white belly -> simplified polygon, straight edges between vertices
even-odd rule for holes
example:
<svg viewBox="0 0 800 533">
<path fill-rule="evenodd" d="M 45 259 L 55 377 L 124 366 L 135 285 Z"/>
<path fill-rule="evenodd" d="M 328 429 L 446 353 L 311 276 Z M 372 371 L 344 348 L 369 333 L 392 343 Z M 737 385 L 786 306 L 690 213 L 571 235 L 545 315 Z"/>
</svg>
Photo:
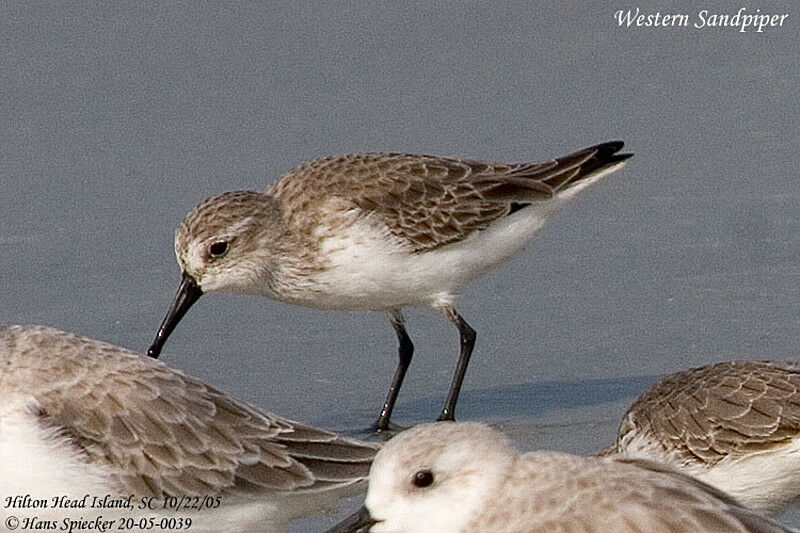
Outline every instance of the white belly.
<svg viewBox="0 0 800 533">
<path fill-rule="evenodd" d="M 316 308 L 354 310 L 382 310 L 407 306 L 433 306 L 439 303 L 449 303 L 468 283 L 502 263 L 521 249 L 544 224 L 545 218 L 539 209 L 526 208 L 459 242 L 422 253 L 411 253 L 388 235 L 379 235 L 373 226 L 354 224 L 346 234 L 328 239 L 324 242 L 323 252 L 331 265 L 329 269 L 315 275 L 308 283 L 312 290 L 306 295 L 298 295 L 289 301 Z"/>
<path fill-rule="evenodd" d="M 415 254 L 410 252 L 409 246 L 390 234 L 386 228 L 363 219 L 355 222 L 335 236 L 329 236 L 322 243 L 321 254 L 329 266 L 326 270 L 309 275 L 282 274 L 278 291 L 270 289 L 265 295 L 276 299 L 314 308 L 349 310 L 384 310 L 409 306 L 435 306 L 452 302 L 455 296 L 471 281 L 501 264 L 524 247 L 544 223 L 580 191 L 618 169 L 625 163 L 620 162 L 580 181 L 547 201 L 537 202 L 495 222 L 485 229 L 474 233 L 464 240 L 429 251 Z"/>
</svg>

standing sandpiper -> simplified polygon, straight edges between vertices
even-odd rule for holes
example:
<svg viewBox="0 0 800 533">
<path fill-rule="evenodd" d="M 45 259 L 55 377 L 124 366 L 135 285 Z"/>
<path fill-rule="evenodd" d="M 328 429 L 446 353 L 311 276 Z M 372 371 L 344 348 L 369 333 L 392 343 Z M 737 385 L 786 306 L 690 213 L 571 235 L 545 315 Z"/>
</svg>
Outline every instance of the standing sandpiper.
<svg viewBox="0 0 800 533">
<path fill-rule="evenodd" d="M 459 329 L 461 352 L 440 420 L 453 420 L 456 402 L 477 334 L 454 308 L 455 297 L 469 282 L 492 269 L 520 250 L 555 212 L 579 191 L 621 167 L 630 154 L 619 153 L 624 143 L 617 141 L 597 145 L 546 162 L 513 164 L 405 154 L 354 154 L 314 160 L 286 174 L 264 193 L 249 191 L 228 192 L 205 200 L 186 216 L 175 234 L 175 252 L 183 273 L 182 283 L 148 353 L 155 358 L 181 317 L 203 293 L 221 291 L 260 295 L 313 308 L 386 312 L 399 339 L 399 363 L 377 423 L 377 430 L 385 430 L 414 350 L 400 309 L 407 306 L 429 306 L 442 312 Z"/>
</svg>

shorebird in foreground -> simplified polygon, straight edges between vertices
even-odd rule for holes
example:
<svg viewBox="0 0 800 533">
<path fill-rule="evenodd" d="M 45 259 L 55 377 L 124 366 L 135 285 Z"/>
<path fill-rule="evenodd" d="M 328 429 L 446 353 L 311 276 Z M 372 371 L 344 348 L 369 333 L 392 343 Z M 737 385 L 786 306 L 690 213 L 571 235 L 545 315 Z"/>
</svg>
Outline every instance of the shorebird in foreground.
<svg viewBox="0 0 800 533">
<path fill-rule="evenodd" d="M 358 532 L 389 533 L 549 533 L 555 531 L 569 533 L 658 533 L 783 532 L 788 530 L 740 505 L 731 497 L 711 486 L 656 462 L 630 458 L 584 458 L 556 452 L 534 452 L 518 454 L 505 437 L 483 424 L 439 422 L 415 427 L 388 441 L 377 455 L 370 472 L 365 508 L 333 528 L 328 533 Z"/>
<path fill-rule="evenodd" d="M 376 427 L 385 430 L 414 350 L 400 309 L 407 306 L 429 306 L 442 312 L 459 329 L 461 352 L 440 420 L 453 420 L 457 399 L 477 334 L 454 308 L 455 297 L 469 282 L 497 266 L 521 249 L 556 211 L 582 189 L 621 167 L 630 154 L 620 154 L 623 142 L 607 142 L 547 162 L 512 164 L 401 154 L 359 154 L 325 158 L 302 165 L 277 181 L 267 192 L 230 192 L 205 200 L 186 216 L 175 234 L 175 252 L 183 274 L 181 285 L 148 353 L 156 358 L 170 333 L 189 308 L 203 293 L 221 291 L 254 294 L 313 308 L 386 312 L 399 339 L 399 363 Z"/>
<path fill-rule="evenodd" d="M 218 532 L 285 531 L 289 520 L 324 510 L 339 498 L 362 491 L 377 446 L 337 436 L 259 410 L 157 361 L 112 345 L 44 327 L 0 326 L 0 491 L 4 496 L 29 495 L 28 504 L 21 500 L 6 510 L 32 529 L 42 528 L 44 520 L 57 521 L 59 528 L 66 517 L 84 520 L 135 518 L 135 528 Z M 109 496 L 113 505 L 133 494 L 133 508 L 97 507 L 91 503 Z M 53 508 L 54 497 L 76 502 L 88 496 L 82 508 Z M 44 498 L 49 505 L 31 507 L 30 502 Z M 140 526 L 140 519 L 154 518 L 154 524 Z M 145 497 L 148 507 L 138 507 Z"/>
<path fill-rule="evenodd" d="M 800 497 L 800 365 L 794 362 L 736 361 L 715 364 L 683 371 L 670 375 L 640 395 L 625 414 L 620 425 L 616 444 L 605 450 L 601 455 L 621 454 L 652 459 L 671 465 L 730 494 L 746 506 L 760 512 L 775 513 Z"/>
</svg>

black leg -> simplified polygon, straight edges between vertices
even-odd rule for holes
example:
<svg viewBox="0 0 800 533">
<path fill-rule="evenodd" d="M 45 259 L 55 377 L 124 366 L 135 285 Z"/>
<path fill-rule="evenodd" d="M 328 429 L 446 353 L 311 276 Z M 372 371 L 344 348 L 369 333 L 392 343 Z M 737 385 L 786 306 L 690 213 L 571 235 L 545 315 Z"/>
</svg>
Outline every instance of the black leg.
<svg viewBox="0 0 800 533">
<path fill-rule="evenodd" d="M 448 305 L 441 308 L 447 317 L 455 324 L 459 331 L 460 339 L 460 354 L 445 404 L 445 405 L 437 421 L 454 421 L 454 414 L 457 401 L 470 358 L 473 350 L 476 338 L 476 332 L 456 311 L 453 307 Z"/>
<path fill-rule="evenodd" d="M 398 352 L 398 365 L 391 385 L 388 392 L 387 397 L 376 424 L 376 430 L 381 431 L 389 429 L 390 418 L 400 389 L 407 370 L 410 365 L 412 359 L 414 347 L 412 342 L 405 329 L 403 316 L 399 310 L 394 310 L 389 316 L 398 338 L 399 345 Z"/>
</svg>

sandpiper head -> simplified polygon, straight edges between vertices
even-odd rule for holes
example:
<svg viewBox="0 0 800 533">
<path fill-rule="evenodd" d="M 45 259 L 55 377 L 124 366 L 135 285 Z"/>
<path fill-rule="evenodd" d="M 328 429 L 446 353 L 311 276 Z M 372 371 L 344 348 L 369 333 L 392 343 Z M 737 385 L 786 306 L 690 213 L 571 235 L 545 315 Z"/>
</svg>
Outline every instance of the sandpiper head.
<svg viewBox="0 0 800 533">
<path fill-rule="evenodd" d="M 280 241 L 282 224 L 280 207 L 272 197 L 263 193 L 248 191 L 237 191 L 222 194 L 205 200 L 186 215 L 176 232 L 174 245 L 177 260 L 182 270 L 182 281 L 172 304 L 148 353 L 152 357 L 157 357 L 171 332 L 183 316 L 203 293 L 224 291 L 248 294 L 263 294 L 265 286 L 269 286 L 269 278 Z"/>
<path fill-rule="evenodd" d="M 226 193 L 207 199 L 186 215 L 176 232 L 174 245 L 177 260 L 183 272 L 193 278 L 203 293 L 221 291 L 248 293 L 260 292 L 257 289 L 265 268 L 277 251 L 280 223 L 280 206 L 270 195 L 249 191 L 237 191 Z"/>
<path fill-rule="evenodd" d="M 370 532 L 394 532 L 461 531 L 480 509 L 480 503 L 496 490 L 513 466 L 516 455 L 507 438 L 483 424 L 469 423 L 438 422 L 415 427 L 390 440 L 377 455 L 371 468 L 368 492 L 365 503 L 372 524 Z"/>
</svg>

